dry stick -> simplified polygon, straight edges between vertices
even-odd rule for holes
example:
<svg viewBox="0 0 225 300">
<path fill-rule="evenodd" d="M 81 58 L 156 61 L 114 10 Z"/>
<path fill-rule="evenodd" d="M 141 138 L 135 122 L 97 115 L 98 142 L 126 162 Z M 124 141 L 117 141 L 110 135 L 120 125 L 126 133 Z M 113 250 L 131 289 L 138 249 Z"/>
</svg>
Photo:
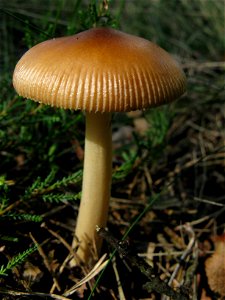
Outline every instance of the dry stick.
<svg viewBox="0 0 225 300">
<path fill-rule="evenodd" d="M 115 255 L 112 259 L 112 265 L 116 279 L 118 288 L 119 299 L 122 300 L 126 300 L 122 286 L 120 279 L 119 273 L 117 269 L 116 262 L 116 260 Z"/>
<path fill-rule="evenodd" d="M 197 293 L 198 295 L 197 288 L 198 290 L 197 283 L 197 278 L 196 272 L 198 265 L 198 257 L 199 259 L 198 250 L 198 246 L 196 242 L 193 248 L 193 253 L 192 258 L 193 256 L 193 261 L 191 265 L 187 269 L 186 271 L 184 284 L 186 288 L 193 286 L 192 291 L 192 297 L 193 299 L 197 299 Z M 194 281 L 194 285 L 193 283 Z"/>
<path fill-rule="evenodd" d="M 73 227 L 59 221 L 58 221 L 51 219 L 47 221 L 51 222 L 49 223 L 56 225 L 57 227 L 61 227 L 61 228 L 65 229 L 70 232 L 74 232 L 74 228 Z"/>
<path fill-rule="evenodd" d="M 67 248 L 70 253 L 65 262 L 66 265 L 66 263 L 69 259 L 70 261 L 72 256 L 80 265 L 80 261 L 78 256 L 77 258 L 76 252 L 73 249 L 60 235 L 49 228 L 47 226 L 44 222 L 41 226 L 42 227 L 46 229 L 51 234 L 56 238 Z M 77 284 L 63 295 L 68 296 L 70 296 L 73 292 L 77 291 L 76 290 L 81 284 L 84 279 L 79 283 Z M 88 277 L 89 274 L 92 274 L 92 271 L 88 273 L 88 269 L 83 266 L 81 266 L 81 268 L 83 272 L 86 276 L 85 278 Z M 61 275 L 62 271 L 63 273 L 64 265 L 62 266 L 61 267 L 59 272 Z M 55 286 L 55 282 L 50 290 L 53 291 L 56 285 Z M 91 289 L 92 287 L 90 281 L 88 283 L 90 287 Z"/>
<path fill-rule="evenodd" d="M 29 296 L 42 297 L 46 299 L 46 298 L 50 298 L 60 300 L 71 300 L 71 299 L 66 297 L 55 294 L 48 294 L 37 292 L 32 292 L 32 293 L 20 291 L 9 290 L 5 288 L 0 288 L 0 294 L 9 295 L 14 297 L 23 296 Z M 16 299 L 18 299 L 17 297 Z"/>
<path fill-rule="evenodd" d="M 14 208 L 19 205 L 22 201 L 20 198 L 19 200 L 18 200 L 5 208 L 4 210 L 0 211 L 0 216 L 3 215 Z"/>
<path fill-rule="evenodd" d="M 46 224 L 42 222 L 41 227 L 46 229 L 51 234 L 55 237 L 67 248 L 74 259 L 76 259 L 75 254 L 75 253 L 70 245 L 58 234 L 52 230 L 48 228 Z M 51 294 L 54 290 L 56 286 L 57 287 L 54 281 L 52 288 L 51 289 Z M 64 264 L 62 269 L 62 265 L 60 269 L 60 275 L 63 271 L 64 267 Z M 69 256 L 68 259 L 69 261 Z"/>
<path fill-rule="evenodd" d="M 67 296 L 69 296 L 76 292 L 76 290 L 87 282 L 90 283 L 91 278 L 92 279 L 105 268 L 108 263 L 108 260 L 105 260 L 106 256 L 106 254 L 104 254 L 98 261 L 89 273 L 77 283 L 74 285 L 62 295 Z"/>
<path fill-rule="evenodd" d="M 182 262 L 184 262 L 187 257 L 188 257 L 192 250 L 195 244 L 195 234 L 191 226 L 188 223 L 177 227 L 177 229 L 179 228 L 183 228 L 190 236 L 190 240 L 187 246 L 187 247 L 181 256 L 180 261 L 176 266 L 172 274 L 168 283 L 169 286 L 171 286 L 178 273 L 178 272 L 181 267 Z M 162 300 L 166 300 L 168 299 L 167 297 L 163 297 Z"/>
<path fill-rule="evenodd" d="M 199 197 L 194 197 L 193 199 L 196 201 L 202 202 L 208 204 L 215 205 L 213 206 L 225 207 L 225 205 L 223 203 L 219 203 L 211 200 L 205 199 L 203 199 Z"/>
<path fill-rule="evenodd" d="M 174 291 L 172 287 L 168 286 L 165 282 L 160 279 L 160 277 L 155 274 L 154 270 L 151 266 L 147 264 L 145 260 L 128 250 L 126 241 L 120 241 L 113 237 L 109 232 L 102 228 L 97 227 L 96 229 L 99 235 L 109 243 L 113 248 L 117 250 L 120 255 L 130 262 L 132 266 L 136 267 L 150 280 L 145 284 L 144 284 L 143 288 L 150 292 L 154 291 L 160 294 L 164 294 L 170 297 L 175 300 L 187 300 L 190 298 L 182 292 L 178 292 Z"/>
<path fill-rule="evenodd" d="M 76 253 L 71 246 L 71 245 L 66 242 L 59 234 L 48 228 L 46 224 L 44 223 L 40 226 L 46 229 L 51 234 L 55 237 L 67 248 L 70 253 L 70 255 L 66 258 L 66 262 L 65 263 L 70 260 L 71 260 L 71 257 L 76 260 L 76 262 L 80 264 L 81 265 L 80 262 L 79 258 L 76 254 Z M 88 275 L 88 270 L 83 266 L 81 266 L 82 270 L 84 274 Z M 60 271 L 60 275 L 63 271 L 63 266 L 61 266 Z M 53 290 L 55 286 L 55 282 L 51 289 L 52 290 Z"/>
<path fill-rule="evenodd" d="M 43 223 L 42 222 L 41 227 L 47 229 L 45 230 L 49 230 L 47 231 L 56 238 L 67 248 L 71 255 L 77 262 L 78 263 L 80 264 L 79 258 L 76 255 L 76 253 L 71 246 L 71 245 L 66 242 L 64 238 L 63 238 L 57 233 L 49 228 L 48 227 L 46 224 L 47 223 Z"/>
<path fill-rule="evenodd" d="M 188 224 L 184 224 L 186 225 L 179 226 L 185 229 L 190 235 L 191 237 L 186 249 L 185 250 L 182 255 L 180 259 L 181 262 L 180 261 L 177 265 L 168 283 L 168 285 L 171 285 L 173 281 L 177 275 L 178 272 L 181 266 L 181 263 L 183 261 L 185 260 L 192 250 L 193 247 L 195 243 L 195 235 L 193 229 Z"/>
<path fill-rule="evenodd" d="M 44 252 L 42 248 L 38 243 L 31 233 L 29 233 L 30 236 L 34 243 L 38 245 L 38 249 L 37 247 L 39 253 L 43 259 L 43 261 L 47 269 L 51 275 L 53 279 L 53 281 L 59 292 L 60 290 L 61 292 L 61 289 L 57 280 L 53 271 L 52 270 L 51 265 L 50 265 L 47 257 Z"/>
<path fill-rule="evenodd" d="M 191 62 L 193 61 L 189 62 L 185 63 L 187 64 L 183 64 L 183 68 L 193 69 L 197 69 L 202 70 L 208 68 L 224 68 L 225 66 L 225 62 L 223 61 L 216 62 L 212 62 L 196 63 L 195 61 Z"/>
</svg>

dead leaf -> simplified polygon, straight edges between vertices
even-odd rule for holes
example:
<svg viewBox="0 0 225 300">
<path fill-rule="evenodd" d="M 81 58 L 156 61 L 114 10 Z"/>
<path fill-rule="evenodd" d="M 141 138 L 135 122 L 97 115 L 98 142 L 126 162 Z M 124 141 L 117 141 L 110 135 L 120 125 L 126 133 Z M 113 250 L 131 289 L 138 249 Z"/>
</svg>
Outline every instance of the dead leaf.
<svg viewBox="0 0 225 300">
<path fill-rule="evenodd" d="M 210 286 L 211 290 L 219 294 L 224 297 L 225 295 L 225 234 L 221 235 L 223 236 L 218 236 L 214 238 L 215 251 L 205 262 L 205 268 L 209 286 Z"/>
<path fill-rule="evenodd" d="M 23 278 L 33 283 L 39 281 L 43 275 L 43 272 L 36 266 L 29 262 L 26 262 L 24 265 L 24 267 Z"/>
<path fill-rule="evenodd" d="M 52 271 L 55 273 L 58 268 L 60 265 L 57 260 L 58 259 L 53 258 L 55 257 L 55 251 L 53 250 L 51 250 L 48 254 L 49 263 Z"/>
</svg>

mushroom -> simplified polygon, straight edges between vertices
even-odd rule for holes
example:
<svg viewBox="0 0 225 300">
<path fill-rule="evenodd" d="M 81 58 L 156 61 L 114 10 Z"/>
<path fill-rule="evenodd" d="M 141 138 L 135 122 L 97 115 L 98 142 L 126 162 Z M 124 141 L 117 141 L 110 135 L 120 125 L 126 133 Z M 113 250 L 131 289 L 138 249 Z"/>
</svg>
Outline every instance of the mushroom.
<svg viewBox="0 0 225 300">
<path fill-rule="evenodd" d="M 178 98 L 184 93 L 186 84 L 185 75 L 176 61 L 164 50 L 150 41 L 117 30 L 106 28 L 94 28 L 74 35 L 45 41 L 35 46 L 25 53 L 16 65 L 13 77 L 13 84 L 19 95 L 46 104 L 67 109 L 84 110 L 86 117 L 85 151 L 82 196 L 76 226 L 73 246 L 78 245 L 77 255 L 82 262 L 86 262 L 90 254 L 90 243 L 94 242 L 99 254 L 102 240 L 96 234 L 95 226 L 106 227 L 110 195 L 112 167 L 111 112 L 126 112 L 136 110 L 142 110 L 167 103 Z"/>
</svg>

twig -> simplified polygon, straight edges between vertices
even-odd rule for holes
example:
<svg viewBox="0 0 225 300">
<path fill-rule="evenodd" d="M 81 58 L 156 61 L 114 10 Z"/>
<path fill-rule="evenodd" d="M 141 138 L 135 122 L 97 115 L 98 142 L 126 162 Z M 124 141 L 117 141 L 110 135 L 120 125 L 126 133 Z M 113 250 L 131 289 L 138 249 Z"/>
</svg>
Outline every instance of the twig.
<svg viewBox="0 0 225 300">
<path fill-rule="evenodd" d="M 181 228 L 185 230 L 189 235 L 190 236 L 190 240 L 185 250 L 182 254 L 179 262 L 176 266 L 172 274 L 168 283 L 169 286 L 171 286 L 175 279 L 182 265 L 182 262 L 184 262 L 191 252 L 195 244 L 195 234 L 191 226 L 188 223 L 177 227 L 177 229 Z M 167 297 L 163 297 L 162 300 L 166 300 L 168 299 Z M 185 287 L 186 289 L 188 288 L 186 287 Z"/>
<path fill-rule="evenodd" d="M 194 197 L 194 200 L 197 201 L 209 204 L 216 206 L 224 207 L 225 205 L 221 203 L 216 202 L 211 200 L 199 198 L 200 197 Z"/>
<path fill-rule="evenodd" d="M 48 227 L 46 224 L 47 223 L 43 223 L 42 222 L 41 227 L 47 229 L 49 233 L 59 240 L 67 249 L 70 253 L 72 257 L 76 260 L 77 264 L 80 264 L 81 263 L 78 257 L 77 257 L 75 252 L 71 246 L 66 242 L 64 238 L 61 237 L 58 233 L 54 231 L 49 228 Z"/>
<path fill-rule="evenodd" d="M 106 256 L 106 254 L 104 254 L 98 261 L 96 264 L 88 274 L 76 284 L 74 285 L 62 295 L 67 296 L 69 296 L 76 292 L 78 288 L 84 284 L 89 281 L 93 278 L 99 273 L 100 273 L 102 269 L 104 269 L 108 262 L 108 260 L 105 260 Z"/>
<path fill-rule="evenodd" d="M 60 295 L 54 294 L 48 294 L 36 292 L 29 293 L 29 292 L 18 291 L 10 290 L 3 288 L 0 289 L 0 294 L 9 295 L 14 297 L 23 296 L 29 296 L 42 297 L 46 299 L 46 298 L 50 298 L 60 300 L 69 300 L 71 299 Z M 16 299 L 18 299 L 17 297 Z"/>
<path fill-rule="evenodd" d="M 55 237 L 67 248 L 74 259 L 76 259 L 75 253 L 72 248 L 59 234 L 48 228 L 46 224 L 42 222 L 41 227 L 46 229 L 51 234 Z M 55 288 L 56 287 L 57 287 L 55 282 L 54 281 L 52 288 L 51 287 L 51 292 L 53 292 Z M 60 270 L 60 275 L 63 271 L 62 265 L 63 267 L 66 265 L 62 264 Z M 69 261 L 69 256 L 68 259 Z"/>
<path fill-rule="evenodd" d="M 105 229 L 97 227 L 96 229 L 99 235 L 107 241 L 113 248 L 117 250 L 120 255 L 130 262 L 133 267 L 137 267 L 140 271 L 143 274 L 147 277 L 149 281 L 145 284 L 144 284 L 143 288 L 150 292 L 154 291 L 160 294 L 164 294 L 170 297 L 175 300 L 187 300 L 189 299 L 187 295 L 181 292 L 177 292 L 173 290 L 173 288 L 169 286 L 156 275 L 153 268 L 149 265 L 147 263 L 143 258 L 138 257 L 135 253 L 131 253 L 131 252 L 128 248 L 126 241 L 120 241 L 115 238 L 108 232 Z"/>
<path fill-rule="evenodd" d="M 83 272 L 83 273 L 87 275 L 88 273 L 88 271 L 86 267 L 82 266 L 81 262 L 79 258 L 76 254 L 76 253 L 70 245 L 66 242 L 64 238 L 63 238 L 56 232 L 50 229 L 46 224 L 47 223 L 43 223 L 42 222 L 41 227 L 46 229 L 52 235 L 56 238 L 66 247 L 70 254 L 67 257 L 64 262 L 61 266 L 59 270 L 59 274 L 61 274 L 62 273 L 65 266 L 68 261 L 72 259 L 70 258 L 74 258 L 77 264 L 80 265 Z M 51 291 L 53 291 L 56 285 L 55 286 L 55 282 L 52 287 Z"/>
<path fill-rule="evenodd" d="M 122 300 L 126 300 L 123 289 L 121 283 L 119 273 L 117 269 L 116 262 L 116 260 L 115 255 L 112 259 L 112 265 L 115 275 L 117 283 L 118 289 L 119 299 Z"/>
<path fill-rule="evenodd" d="M 0 216 L 3 215 L 9 211 L 13 209 L 17 206 L 23 201 L 21 199 L 16 201 L 15 202 L 5 208 L 4 210 L 0 211 Z"/>
<path fill-rule="evenodd" d="M 195 61 L 191 62 L 189 62 L 185 64 L 183 64 L 183 68 L 191 69 L 195 69 L 200 70 L 211 68 L 225 68 L 225 63 L 224 61 L 208 62 L 198 63 Z"/>
<path fill-rule="evenodd" d="M 174 270 L 173 274 L 172 274 L 170 279 L 168 283 L 168 285 L 171 285 L 173 281 L 177 275 L 178 272 L 181 267 L 181 262 L 185 261 L 185 260 L 190 253 L 195 243 L 195 235 L 193 229 L 187 224 L 183 225 L 182 224 L 182 229 L 183 228 L 188 232 L 191 237 L 186 249 L 185 250 L 182 255 L 179 262 Z"/>
<path fill-rule="evenodd" d="M 53 281 L 59 292 L 60 290 L 61 292 L 61 289 L 54 273 L 46 255 L 45 254 L 42 248 L 38 243 L 31 233 L 30 232 L 30 236 L 34 243 L 38 245 L 38 251 L 41 256 L 43 259 L 43 261 L 47 269 L 51 275 L 53 279 Z"/>
</svg>

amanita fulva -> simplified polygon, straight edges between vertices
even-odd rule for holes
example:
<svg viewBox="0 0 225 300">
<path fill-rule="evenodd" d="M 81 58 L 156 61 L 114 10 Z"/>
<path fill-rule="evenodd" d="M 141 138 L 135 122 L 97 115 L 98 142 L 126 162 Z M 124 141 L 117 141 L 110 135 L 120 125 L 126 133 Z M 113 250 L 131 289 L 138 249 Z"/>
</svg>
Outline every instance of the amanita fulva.
<svg viewBox="0 0 225 300">
<path fill-rule="evenodd" d="M 99 253 L 101 246 L 101 240 L 96 233 L 95 226 L 106 227 L 110 194 L 112 166 L 111 117 L 111 112 L 125 112 L 139 109 L 143 109 L 164 104 L 176 99 L 184 93 L 186 84 L 185 75 L 176 61 L 165 51 L 150 41 L 115 30 L 106 28 L 94 28 L 72 36 L 53 39 L 38 44 L 25 53 L 16 66 L 13 77 L 13 84 L 19 95 L 46 104 L 67 109 L 80 109 L 85 111 L 86 119 L 85 152 L 82 197 L 78 215 L 75 233 L 74 247 L 78 239 L 79 243 L 77 254 L 83 263 L 87 260 L 90 253 L 90 241 L 95 243 Z"/>
</svg>

